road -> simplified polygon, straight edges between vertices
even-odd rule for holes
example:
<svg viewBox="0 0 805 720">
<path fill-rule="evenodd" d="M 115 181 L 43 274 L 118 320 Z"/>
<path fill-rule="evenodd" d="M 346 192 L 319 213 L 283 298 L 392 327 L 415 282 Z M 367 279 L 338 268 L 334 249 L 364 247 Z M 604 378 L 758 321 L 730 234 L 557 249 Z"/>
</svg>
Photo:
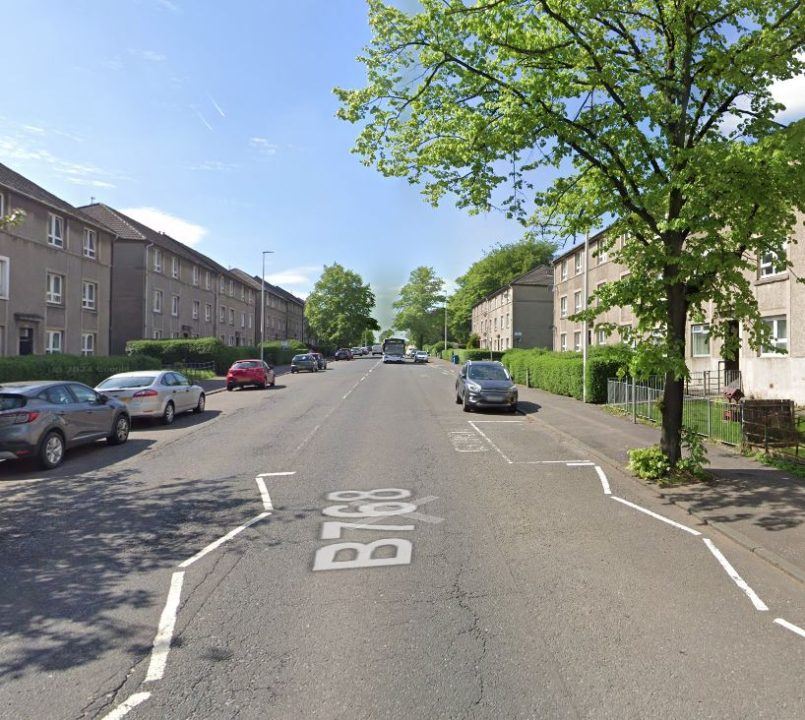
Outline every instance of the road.
<svg viewBox="0 0 805 720">
<path fill-rule="evenodd" d="M 213 394 L 206 415 L 181 417 L 172 428 L 138 425 L 126 447 L 78 449 L 57 472 L 45 475 L 12 465 L 0 466 L 0 718 L 132 718 L 136 720 L 294 718 L 805 718 L 805 601 L 804 587 L 659 498 L 651 489 L 596 461 L 586 449 L 540 419 L 539 407 L 523 404 L 523 414 L 465 413 L 453 401 L 453 373 L 443 364 L 387 366 L 368 358 L 331 364 L 325 373 L 283 376 L 273 390 Z"/>
</svg>

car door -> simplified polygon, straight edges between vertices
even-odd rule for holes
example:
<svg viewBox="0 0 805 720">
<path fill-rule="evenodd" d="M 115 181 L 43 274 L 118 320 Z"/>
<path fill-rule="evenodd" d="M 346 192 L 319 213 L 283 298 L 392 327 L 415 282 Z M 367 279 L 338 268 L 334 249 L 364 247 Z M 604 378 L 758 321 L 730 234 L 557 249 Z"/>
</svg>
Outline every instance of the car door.
<svg viewBox="0 0 805 720">
<path fill-rule="evenodd" d="M 197 399 L 194 399 L 194 394 L 190 382 L 185 376 L 177 372 L 172 373 L 174 380 L 174 388 L 176 400 L 176 411 L 181 412 L 191 410 L 194 406 Z"/>
<path fill-rule="evenodd" d="M 461 370 L 457 379 L 457 388 L 459 397 L 463 400 L 465 395 L 466 389 L 466 383 L 467 369 L 465 365 Z"/>
<path fill-rule="evenodd" d="M 110 434 L 115 410 L 112 406 L 102 401 L 100 395 L 90 387 L 78 383 L 70 383 L 66 386 L 76 400 L 76 409 L 78 420 L 81 426 L 83 439 L 89 440 L 95 437 L 104 437 Z"/>
<path fill-rule="evenodd" d="M 267 363 L 263 362 L 264 369 L 265 375 L 265 380 L 266 384 L 272 384 L 275 380 L 273 368 Z"/>
<path fill-rule="evenodd" d="M 82 433 L 82 424 L 83 418 L 77 406 L 74 396 L 70 393 L 65 385 L 56 385 L 45 388 L 37 397 L 48 404 L 48 410 L 58 417 L 60 421 L 60 427 L 65 435 L 66 442 L 69 446 L 80 440 Z"/>
</svg>

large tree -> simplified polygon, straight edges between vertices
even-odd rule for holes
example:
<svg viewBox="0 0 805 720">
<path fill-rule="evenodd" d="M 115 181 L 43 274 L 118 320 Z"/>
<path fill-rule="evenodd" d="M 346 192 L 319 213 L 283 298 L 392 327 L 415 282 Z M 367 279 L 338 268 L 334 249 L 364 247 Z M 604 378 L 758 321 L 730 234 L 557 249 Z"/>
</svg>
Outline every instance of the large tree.
<svg viewBox="0 0 805 720">
<path fill-rule="evenodd" d="M 470 332 L 472 307 L 484 297 L 512 281 L 513 279 L 542 264 L 550 263 L 557 246 L 554 243 L 529 238 L 519 242 L 496 245 L 479 260 L 472 264 L 464 274 L 456 280 L 457 288 L 448 301 L 451 334 L 459 340 L 466 341 Z"/>
<path fill-rule="evenodd" d="M 323 272 L 306 301 L 305 314 L 312 334 L 322 342 L 334 346 L 352 345 L 359 342 L 366 330 L 379 330 L 379 325 L 371 315 L 375 302 L 375 297 L 369 285 L 364 283 L 361 276 L 335 262 L 332 266 L 325 266 Z"/>
<path fill-rule="evenodd" d="M 408 281 L 400 290 L 398 299 L 392 304 L 397 313 L 394 320 L 395 327 L 407 331 L 409 336 L 420 349 L 426 341 L 433 340 L 435 328 L 439 327 L 438 307 L 444 305 L 445 299 L 443 293 L 444 281 L 438 277 L 432 267 L 420 266 L 411 271 Z"/>
<path fill-rule="evenodd" d="M 800 74 L 805 66 L 805 5 L 799 0 L 604 0 L 420 0 L 421 12 L 412 14 L 369 0 L 372 39 L 363 57 L 369 81 L 362 90 L 336 90 L 342 102 L 340 117 L 363 125 L 355 150 L 383 173 L 419 183 L 431 203 L 452 192 L 461 207 L 484 212 L 497 204 L 512 216 L 560 236 L 578 235 L 614 217 L 610 238 L 625 237 L 610 253 L 632 272 L 600 293 L 597 310 L 631 304 L 638 319 L 635 333 L 640 367 L 665 376 L 661 445 L 672 465 L 680 458 L 686 319 L 713 305 L 711 335 L 725 338 L 727 353 L 735 353 L 734 321 L 742 321 L 744 338 L 755 348 L 768 337 L 750 283 L 758 254 L 774 253 L 785 263 L 785 246 L 795 222 L 795 209 L 805 207 L 805 147 L 802 132 L 781 132 L 774 120 L 782 106 L 772 98 L 772 84 Z"/>
</svg>

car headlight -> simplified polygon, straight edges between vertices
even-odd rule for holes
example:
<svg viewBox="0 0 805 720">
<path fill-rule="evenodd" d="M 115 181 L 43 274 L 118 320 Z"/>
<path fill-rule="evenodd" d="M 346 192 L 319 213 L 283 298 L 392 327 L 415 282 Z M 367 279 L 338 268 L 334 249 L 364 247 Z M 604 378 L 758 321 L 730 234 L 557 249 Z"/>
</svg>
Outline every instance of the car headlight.
<svg viewBox="0 0 805 720">
<path fill-rule="evenodd" d="M 481 387 L 479 384 L 472 382 L 467 382 L 466 385 L 467 389 L 471 392 L 476 392 L 476 393 L 481 391 Z"/>
</svg>

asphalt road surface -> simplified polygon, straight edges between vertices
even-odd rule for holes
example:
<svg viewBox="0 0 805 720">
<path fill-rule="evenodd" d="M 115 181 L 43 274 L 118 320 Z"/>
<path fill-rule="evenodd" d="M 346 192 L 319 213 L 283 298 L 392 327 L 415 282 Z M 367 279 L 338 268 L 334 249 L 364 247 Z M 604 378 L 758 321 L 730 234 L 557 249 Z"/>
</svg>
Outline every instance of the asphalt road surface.
<svg viewBox="0 0 805 720">
<path fill-rule="evenodd" d="M 0 464 L 0 718 L 71 719 L 473 718 L 804 718 L 805 706 L 805 588 L 613 469 L 540 419 L 539 407 L 524 404 L 522 414 L 466 413 L 454 401 L 453 375 L 443 364 L 388 366 L 367 358 L 331 364 L 327 372 L 283 376 L 275 389 L 216 394 L 208 399 L 206 415 L 180 417 L 174 427 L 137 425 L 127 446 L 75 450 L 59 470 L 45 475 L 25 466 Z"/>
</svg>

